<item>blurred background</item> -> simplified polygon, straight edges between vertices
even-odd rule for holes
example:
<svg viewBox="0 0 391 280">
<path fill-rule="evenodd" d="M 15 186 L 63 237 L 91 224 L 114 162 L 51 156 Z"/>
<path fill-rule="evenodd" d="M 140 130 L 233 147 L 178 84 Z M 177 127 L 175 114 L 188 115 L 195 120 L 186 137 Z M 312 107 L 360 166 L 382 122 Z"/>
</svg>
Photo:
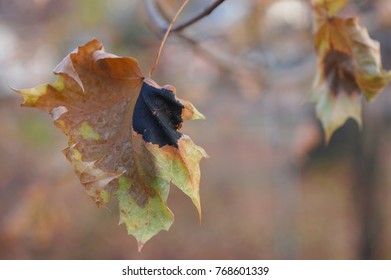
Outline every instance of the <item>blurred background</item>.
<svg viewBox="0 0 391 280">
<path fill-rule="evenodd" d="M 168 203 L 175 216 L 175 221 L 169 232 L 162 232 L 148 242 L 139 254 L 133 237 L 127 235 L 125 226 L 118 226 L 119 216 L 115 199 L 104 209 L 99 209 L 86 194 L 61 150 L 66 147 L 66 138 L 53 124 L 49 115 L 38 110 L 20 107 L 22 100 L 10 88 L 26 88 L 54 81 L 52 70 L 69 52 L 93 38 L 101 40 L 108 52 L 137 58 L 145 75 L 151 66 L 162 36 L 160 28 L 174 15 L 182 1 L 174 0 L 131 1 L 127 0 L 0 0 L 0 259 L 390 259 L 391 252 L 391 87 L 386 88 L 371 104 L 363 103 L 363 130 L 350 120 L 336 132 L 328 146 L 324 144 L 322 130 L 312 105 L 304 103 L 314 76 L 316 60 L 312 43 L 312 23 L 310 1 L 298 0 L 255 0 L 249 1 L 227 0 L 209 16 L 180 32 L 170 35 L 154 78 L 160 85 L 169 84 L 175 85 L 179 97 L 189 100 L 207 117 L 206 121 L 186 122 L 182 130 L 207 151 L 211 158 L 202 160 L 201 197 L 203 212 L 202 225 L 199 225 L 196 209 L 184 194 L 172 186 Z M 345 11 L 346 15 L 360 15 L 360 22 L 381 45 L 383 65 L 388 70 L 391 65 L 391 1 L 385 0 L 353 1 Z M 192 0 L 179 19 L 178 23 L 194 16 L 211 4 L 213 0 Z"/>
</svg>

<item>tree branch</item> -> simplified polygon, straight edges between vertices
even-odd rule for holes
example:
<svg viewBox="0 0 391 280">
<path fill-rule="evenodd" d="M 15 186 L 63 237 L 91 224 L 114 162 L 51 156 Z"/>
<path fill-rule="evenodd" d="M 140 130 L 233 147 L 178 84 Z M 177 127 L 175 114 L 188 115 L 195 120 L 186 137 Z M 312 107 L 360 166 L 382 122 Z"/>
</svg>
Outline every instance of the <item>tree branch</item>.
<svg viewBox="0 0 391 280">
<path fill-rule="evenodd" d="M 146 0 L 144 2 L 146 10 L 150 19 L 153 21 L 155 26 L 158 26 L 161 31 L 164 32 L 168 29 L 169 25 L 168 23 L 161 14 L 155 0 Z M 209 15 L 221 4 L 226 0 L 217 0 L 198 14 L 184 22 L 172 28 L 171 32 L 178 32 L 186 28 L 195 23 L 201 19 Z"/>
</svg>

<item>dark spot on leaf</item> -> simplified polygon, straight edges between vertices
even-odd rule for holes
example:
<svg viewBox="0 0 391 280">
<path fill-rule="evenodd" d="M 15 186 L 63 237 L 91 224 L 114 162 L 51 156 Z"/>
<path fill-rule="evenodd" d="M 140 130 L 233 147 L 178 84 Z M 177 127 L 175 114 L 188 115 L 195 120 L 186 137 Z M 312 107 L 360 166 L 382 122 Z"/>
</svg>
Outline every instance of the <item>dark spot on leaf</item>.
<svg viewBox="0 0 391 280">
<path fill-rule="evenodd" d="M 183 121 L 181 115 L 184 107 L 175 97 L 172 91 L 164 88 L 156 88 L 144 82 L 142 86 L 141 91 L 135 106 L 133 116 L 133 130 L 142 135 L 142 136 L 145 141 L 157 144 L 161 147 L 167 145 L 178 147 L 178 141 L 182 134 L 177 131 Z"/>
<path fill-rule="evenodd" d="M 354 75 L 353 62 L 352 57 L 347 54 L 343 52 L 331 49 L 327 54 L 324 60 L 324 64 L 325 74 L 327 81 L 329 87 L 333 94 L 337 95 L 342 92 L 345 92 L 349 95 L 359 92 L 359 88 Z"/>
<path fill-rule="evenodd" d="M 144 208 L 146 205 L 149 199 L 154 197 L 156 195 L 156 191 L 152 188 L 144 185 L 139 184 L 137 185 L 133 185 L 129 188 L 128 192 L 129 194 L 135 201 L 139 207 Z"/>
</svg>

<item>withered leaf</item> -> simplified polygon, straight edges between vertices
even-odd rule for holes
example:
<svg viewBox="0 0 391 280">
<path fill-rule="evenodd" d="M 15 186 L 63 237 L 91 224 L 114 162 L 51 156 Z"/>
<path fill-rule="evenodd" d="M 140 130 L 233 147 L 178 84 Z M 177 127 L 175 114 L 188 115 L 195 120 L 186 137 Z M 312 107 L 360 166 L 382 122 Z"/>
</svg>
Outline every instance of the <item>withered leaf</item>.
<svg viewBox="0 0 391 280">
<path fill-rule="evenodd" d="M 334 15 L 349 1 L 312 0 L 315 19 L 315 46 L 317 54 L 317 71 L 310 100 L 316 104 L 316 111 L 325 130 L 326 141 L 329 141 L 334 131 L 345 123 L 348 118 L 354 118 L 361 127 L 361 109 L 362 95 L 370 101 L 384 88 L 391 78 L 391 73 L 382 68 L 380 54 L 380 44 L 369 37 L 367 30 L 359 26 L 357 18 L 341 18 Z"/>
<path fill-rule="evenodd" d="M 190 102 L 176 98 L 174 86 L 159 87 L 153 80 L 143 77 L 137 62 L 134 58 L 119 57 L 105 52 L 101 43 L 97 40 L 92 40 L 66 56 L 54 71 L 58 77 L 54 83 L 41 85 L 31 89 L 17 90 L 24 98 L 23 106 L 35 107 L 47 111 L 52 115 L 54 122 L 68 137 L 68 146 L 64 152 L 88 193 L 99 207 L 103 207 L 113 195 L 119 200 L 120 222 L 125 224 L 129 233 L 137 239 L 140 248 L 152 237 L 163 229 L 168 230 L 173 221 L 173 215 L 167 206 L 167 199 L 171 181 L 191 198 L 201 215 L 199 191 L 200 172 L 199 165 L 200 160 L 207 155 L 201 147 L 195 145 L 190 138 L 178 131 L 184 120 L 204 118 Z"/>
<path fill-rule="evenodd" d="M 329 16 L 333 16 L 339 12 L 350 0 L 312 0 L 312 5 L 313 3 L 314 9 L 318 9 L 318 13 L 325 13 Z"/>
</svg>

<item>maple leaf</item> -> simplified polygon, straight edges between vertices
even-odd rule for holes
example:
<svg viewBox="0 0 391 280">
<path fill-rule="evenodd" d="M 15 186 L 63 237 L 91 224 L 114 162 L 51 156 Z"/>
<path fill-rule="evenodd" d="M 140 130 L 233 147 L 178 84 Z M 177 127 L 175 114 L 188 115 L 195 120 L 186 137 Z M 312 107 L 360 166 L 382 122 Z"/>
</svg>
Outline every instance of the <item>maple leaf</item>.
<svg viewBox="0 0 391 280">
<path fill-rule="evenodd" d="M 190 102 L 176 98 L 174 86 L 159 87 L 153 80 L 143 77 L 137 62 L 134 58 L 119 57 L 105 52 L 101 43 L 97 40 L 92 40 L 66 56 L 54 70 L 58 78 L 53 84 L 44 84 L 31 89 L 15 90 L 24 97 L 23 106 L 35 107 L 46 111 L 51 114 L 55 124 L 68 136 L 68 146 L 63 152 L 72 165 L 89 195 L 99 207 L 103 207 L 113 195 L 119 200 L 120 222 L 125 224 L 129 233 L 137 239 L 140 251 L 145 242 L 162 230 L 168 230 L 173 221 L 173 215 L 166 204 L 171 182 L 189 196 L 201 215 L 199 191 L 200 172 L 199 165 L 201 158 L 208 156 L 201 147 L 195 145 L 190 138 L 178 131 L 184 120 L 204 118 Z"/>
<path fill-rule="evenodd" d="M 313 90 L 309 100 L 315 103 L 317 115 L 320 119 L 325 130 L 325 136 L 327 143 L 334 131 L 345 123 L 348 118 L 354 118 L 361 127 L 361 105 L 363 95 L 369 102 L 384 88 L 391 78 L 391 73 L 382 68 L 380 54 L 380 44 L 369 37 L 367 30 L 359 26 L 357 18 L 340 18 L 334 15 L 346 4 L 347 0 L 334 1 L 328 0 L 312 0 L 315 17 L 315 47 L 317 54 L 317 72 L 314 82 Z"/>
<path fill-rule="evenodd" d="M 350 0 L 312 0 L 312 3 L 317 12 L 322 14 L 327 13 L 328 16 L 333 16 L 339 12 Z"/>
</svg>

